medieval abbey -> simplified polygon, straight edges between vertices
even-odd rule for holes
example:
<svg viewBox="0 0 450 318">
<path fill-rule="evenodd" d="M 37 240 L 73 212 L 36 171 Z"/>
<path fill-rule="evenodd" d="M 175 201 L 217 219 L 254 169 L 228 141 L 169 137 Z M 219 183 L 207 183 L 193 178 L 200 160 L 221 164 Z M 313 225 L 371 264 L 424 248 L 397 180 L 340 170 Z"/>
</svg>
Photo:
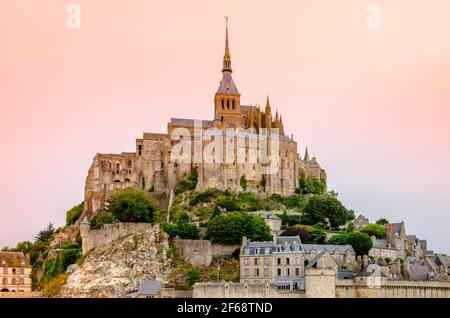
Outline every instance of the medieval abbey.
<svg viewBox="0 0 450 318">
<path fill-rule="evenodd" d="M 92 214 L 103 209 L 106 200 L 113 191 L 129 187 L 162 192 L 170 194 L 177 182 L 190 174 L 192 168 L 196 166 L 198 173 L 197 190 L 213 188 L 241 191 L 240 179 L 244 174 L 248 184 L 248 191 L 263 193 L 293 194 L 298 185 L 299 176 L 302 170 L 305 176 L 320 179 L 326 186 L 326 173 L 314 157 L 310 158 L 307 149 L 303 158 L 297 153 L 297 142 L 285 133 L 282 117 L 277 110 L 273 116 L 268 96 L 264 110 L 259 106 L 241 105 L 241 96 L 233 80 L 228 35 L 228 24 L 227 22 L 222 74 L 222 78 L 214 99 L 214 118 L 210 120 L 200 120 L 172 118 L 168 125 L 167 133 L 144 133 L 142 138 L 136 139 L 136 152 L 116 154 L 96 154 L 89 170 L 85 186 L 85 212 Z M 207 162 L 203 160 L 199 162 L 184 163 L 172 159 L 171 153 L 178 140 L 174 140 L 173 135 L 176 130 L 189 131 L 193 136 L 196 123 L 200 123 L 202 131 L 214 129 L 225 134 L 225 130 L 232 129 L 245 131 L 250 129 L 258 134 L 272 135 L 272 131 L 277 131 L 278 151 L 277 170 L 273 173 L 265 173 L 263 167 L 265 163 L 259 161 L 242 163 L 235 160 L 231 162 Z M 244 137 L 243 148 L 246 158 L 252 151 L 252 143 Z M 202 146 L 206 147 L 210 140 L 201 140 Z M 223 141 L 222 145 L 225 150 L 227 142 Z M 194 157 L 194 149 L 190 155 Z"/>
</svg>

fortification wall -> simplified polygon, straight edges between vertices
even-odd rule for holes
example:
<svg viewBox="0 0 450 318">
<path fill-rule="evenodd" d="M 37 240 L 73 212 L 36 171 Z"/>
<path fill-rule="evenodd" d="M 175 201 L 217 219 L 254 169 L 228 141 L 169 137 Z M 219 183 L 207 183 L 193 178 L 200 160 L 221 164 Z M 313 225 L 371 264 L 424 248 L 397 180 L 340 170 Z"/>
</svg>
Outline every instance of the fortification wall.
<svg viewBox="0 0 450 318">
<path fill-rule="evenodd" d="M 102 229 L 93 230 L 89 230 L 83 229 L 80 231 L 82 239 L 82 250 L 84 254 L 93 249 L 110 243 L 115 240 L 132 235 L 132 234 L 149 230 L 152 228 L 152 225 L 148 223 L 118 223 L 116 224 L 105 224 Z"/>
<path fill-rule="evenodd" d="M 302 292 L 279 292 L 275 284 L 257 284 L 237 283 L 228 282 L 224 283 L 198 283 L 194 284 L 193 294 L 193 298 L 304 298 L 305 294 Z"/>
<path fill-rule="evenodd" d="M 366 285 L 356 283 L 352 281 L 347 281 L 337 280 L 336 287 L 336 297 L 339 298 L 450 298 L 450 282 L 422 281 L 388 281 L 377 288 L 378 287 L 370 287 Z"/>
<path fill-rule="evenodd" d="M 0 298 L 42 298 L 42 292 L 0 292 Z"/>
<path fill-rule="evenodd" d="M 240 245 L 229 245 L 214 243 L 208 240 L 178 240 L 174 243 L 178 249 L 187 262 L 195 266 L 203 265 L 208 266 L 215 257 L 219 257 L 228 256 L 232 254 L 236 249 L 240 248 Z"/>
</svg>

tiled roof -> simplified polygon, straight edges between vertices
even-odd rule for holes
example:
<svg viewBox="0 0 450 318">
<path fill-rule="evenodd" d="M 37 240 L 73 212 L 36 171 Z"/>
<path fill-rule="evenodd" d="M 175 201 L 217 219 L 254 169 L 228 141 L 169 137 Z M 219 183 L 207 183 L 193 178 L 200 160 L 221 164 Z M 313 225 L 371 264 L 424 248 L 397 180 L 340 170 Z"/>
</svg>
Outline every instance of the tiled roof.
<svg viewBox="0 0 450 318">
<path fill-rule="evenodd" d="M 21 252 L 0 252 L 0 267 L 13 267 L 26 268 L 30 268 L 31 266 L 29 261 L 27 257 Z"/>
</svg>

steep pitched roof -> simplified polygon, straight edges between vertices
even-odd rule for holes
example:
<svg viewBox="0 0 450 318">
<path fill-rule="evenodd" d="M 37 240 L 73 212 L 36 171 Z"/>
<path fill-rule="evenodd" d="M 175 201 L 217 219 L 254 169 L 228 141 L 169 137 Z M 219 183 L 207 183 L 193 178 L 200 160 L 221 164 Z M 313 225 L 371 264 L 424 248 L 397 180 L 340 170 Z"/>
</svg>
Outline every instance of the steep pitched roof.
<svg viewBox="0 0 450 318">
<path fill-rule="evenodd" d="M 306 253 L 311 253 L 312 250 L 320 251 L 325 250 L 332 254 L 336 251 L 340 254 L 342 255 L 347 253 L 348 250 L 351 254 L 356 254 L 352 246 L 350 245 L 335 245 L 315 244 L 303 244 L 303 247 Z"/>
<path fill-rule="evenodd" d="M 29 268 L 32 266 L 31 265 L 27 257 L 25 256 L 23 252 L 0 252 L 0 267 L 10 267 L 25 268 Z"/>
</svg>

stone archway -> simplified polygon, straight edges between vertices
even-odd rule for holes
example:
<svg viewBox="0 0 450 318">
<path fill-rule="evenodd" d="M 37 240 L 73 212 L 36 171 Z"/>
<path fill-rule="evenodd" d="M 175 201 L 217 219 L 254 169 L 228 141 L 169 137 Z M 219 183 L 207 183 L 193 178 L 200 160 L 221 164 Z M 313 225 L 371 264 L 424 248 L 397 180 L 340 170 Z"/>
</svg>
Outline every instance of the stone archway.
<svg viewBox="0 0 450 318">
<path fill-rule="evenodd" d="M 2 289 L 1 288 L 0 292 L 8 292 L 10 291 L 6 288 Z"/>
</svg>

